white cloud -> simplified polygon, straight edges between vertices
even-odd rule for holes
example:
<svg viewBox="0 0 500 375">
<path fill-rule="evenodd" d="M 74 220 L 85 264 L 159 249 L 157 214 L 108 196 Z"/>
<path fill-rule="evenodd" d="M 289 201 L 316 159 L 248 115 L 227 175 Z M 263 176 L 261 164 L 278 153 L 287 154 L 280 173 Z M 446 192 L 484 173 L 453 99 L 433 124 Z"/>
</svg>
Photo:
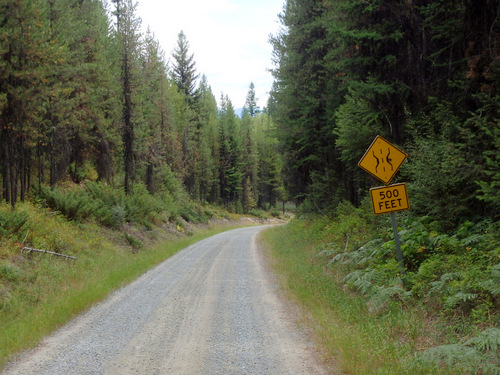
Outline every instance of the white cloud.
<svg viewBox="0 0 500 375">
<path fill-rule="evenodd" d="M 272 48 L 268 41 L 270 34 L 275 34 L 278 29 L 278 15 L 282 10 L 283 0 L 189 0 L 177 1 L 139 0 L 138 14 L 142 19 L 144 28 L 149 26 L 161 45 L 168 59 L 175 48 L 179 31 L 183 30 L 190 45 L 190 51 L 194 56 L 198 73 L 206 75 L 215 97 L 219 100 L 221 92 L 229 96 L 235 108 L 243 107 L 250 82 L 255 84 L 256 96 L 260 99 L 258 103 L 260 107 L 266 106 L 268 94 L 272 84 L 272 75 L 266 70 L 272 67 L 271 58 Z"/>
</svg>

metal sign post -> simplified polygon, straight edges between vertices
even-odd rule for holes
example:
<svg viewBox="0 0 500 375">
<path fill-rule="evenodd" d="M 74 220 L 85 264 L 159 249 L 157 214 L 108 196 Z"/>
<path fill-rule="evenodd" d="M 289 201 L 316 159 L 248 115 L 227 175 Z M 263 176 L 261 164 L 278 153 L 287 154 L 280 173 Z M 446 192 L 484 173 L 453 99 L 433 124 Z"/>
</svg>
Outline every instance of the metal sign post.
<svg viewBox="0 0 500 375">
<path fill-rule="evenodd" d="M 398 261 L 399 261 L 402 274 L 405 275 L 406 271 L 405 269 L 403 257 L 399 235 L 398 229 L 397 227 L 396 216 L 395 212 L 391 212 L 391 220 L 394 234 L 394 238 L 396 247 L 396 253 Z"/>
<path fill-rule="evenodd" d="M 377 136 L 374 140 L 358 163 L 358 166 L 378 179 L 383 182 L 386 186 L 374 188 L 370 189 L 370 193 L 374 212 L 375 215 L 390 213 L 396 248 L 396 255 L 400 265 L 402 275 L 405 275 L 405 268 L 397 224 L 395 211 L 408 210 L 410 207 L 405 183 L 400 184 L 388 185 L 407 156 L 404 152 L 380 136 Z"/>
</svg>

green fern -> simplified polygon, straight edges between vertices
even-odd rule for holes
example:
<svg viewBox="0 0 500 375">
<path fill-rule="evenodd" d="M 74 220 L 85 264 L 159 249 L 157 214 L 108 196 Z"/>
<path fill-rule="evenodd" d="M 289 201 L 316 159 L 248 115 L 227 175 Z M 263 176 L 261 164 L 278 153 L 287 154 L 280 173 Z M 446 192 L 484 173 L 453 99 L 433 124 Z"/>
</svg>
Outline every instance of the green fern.
<svg viewBox="0 0 500 375">
<path fill-rule="evenodd" d="M 499 296 L 500 294 L 500 263 L 492 267 L 490 275 L 487 279 L 479 283 L 479 285 L 494 296 Z"/>
<path fill-rule="evenodd" d="M 464 370 L 472 368 L 479 363 L 482 359 L 481 353 L 474 349 L 460 344 L 450 344 L 436 347 L 426 350 L 419 359 L 425 363 L 437 364 L 441 366 L 451 367 Z"/>
<path fill-rule="evenodd" d="M 375 288 L 375 283 L 374 283 L 376 276 L 376 271 L 373 269 L 369 269 L 365 270 L 356 270 L 350 273 L 344 277 L 343 281 L 357 290 L 363 294 L 371 294 Z"/>
<path fill-rule="evenodd" d="M 345 265 L 352 265 L 356 267 L 360 266 L 364 266 L 378 259 L 387 255 L 387 250 L 382 248 L 383 242 L 381 239 L 375 239 L 360 247 L 356 250 L 352 251 L 346 251 L 340 252 L 338 249 L 334 252 L 335 256 L 328 262 L 328 266 L 329 266 L 335 263 L 339 263 Z"/>
<path fill-rule="evenodd" d="M 425 351 L 418 356 L 417 361 L 425 365 L 439 368 L 446 367 L 455 371 L 474 374 L 493 375 L 500 375 L 500 356 L 497 354 L 500 347 L 500 329 L 496 328 L 490 328 L 485 330 L 478 336 L 461 343 L 438 346 Z"/>
<path fill-rule="evenodd" d="M 399 278 L 395 278 L 389 282 L 389 286 L 375 286 L 373 295 L 368 299 L 368 303 L 369 309 L 373 312 L 377 312 L 382 310 L 388 306 L 392 302 L 397 300 L 402 301 L 407 301 L 411 299 L 412 295 L 411 291 L 406 291 L 403 286 L 402 280 Z"/>
<path fill-rule="evenodd" d="M 465 304 L 474 300 L 478 298 L 480 296 L 476 293 L 468 293 L 461 291 L 458 292 L 451 296 L 445 298 L 445 305 L 444 303 L 445 308 L 451 309 L 457 307 L 457 306 Z"/>
<path fill-rule="evenodd" d="M 488 328 L 482 332 L 479 336 L 473 338 L 465 342 L 465 345 L 472 346 L 479 350 L 483 352 L 497 352 L 500 348 L 500 328 Z M 496 359 L 500 360 L 500 358 Z"/>
<path fill-rule="evenodd" d="M 452 272 L 448 273 L 442 274 L 439 280 L 430 283 L 431 287 L 429 290 L 428 295 L 436 294 L 446 294 L 448 293 L 449 283 L 455 280 L 459 280 L 461 278 L 461 274 L 458 272 Z"/>
</svg>

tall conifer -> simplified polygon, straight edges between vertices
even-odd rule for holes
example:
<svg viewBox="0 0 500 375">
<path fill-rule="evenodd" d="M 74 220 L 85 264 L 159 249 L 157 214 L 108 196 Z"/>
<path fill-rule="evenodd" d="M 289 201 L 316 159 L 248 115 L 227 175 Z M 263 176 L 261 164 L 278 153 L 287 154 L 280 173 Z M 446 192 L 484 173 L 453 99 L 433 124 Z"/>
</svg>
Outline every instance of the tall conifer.
<svg viewBox="0 0 500 375">
<path fill-rule="evenodd" d="M 116 27 L 117 37 L 120 54 L 120 60 L 122 87 L 123 105 L 122 109 L 123 117 L 122 134 L 124 153 L 123 151 L 124 169 L 124 188 L 127 193 L 131 193 L 132 183 L 134 176 L 134 141 L 135 137 L 134 122 L 135 109 L 134 97 L 137 85 L 139 52 L 140 44 L 140 26 L 141 22 L 135 13 L 137 4 L 130 0 L 111 0 L 115 5 Z"/>
<path fill-rule="evenodd" d="M 196 91 L 198 75 L 195 67 L 194 54 L 189 54 L 189 43 L 183 31 L 181 30 L 178 35 L 177 45 L 172 54 L 173 59 L 172 76 L 179 90 L 185 94 L 191 104 L 193 104 L 197 97 L 197 93 Z"/>
</svg>

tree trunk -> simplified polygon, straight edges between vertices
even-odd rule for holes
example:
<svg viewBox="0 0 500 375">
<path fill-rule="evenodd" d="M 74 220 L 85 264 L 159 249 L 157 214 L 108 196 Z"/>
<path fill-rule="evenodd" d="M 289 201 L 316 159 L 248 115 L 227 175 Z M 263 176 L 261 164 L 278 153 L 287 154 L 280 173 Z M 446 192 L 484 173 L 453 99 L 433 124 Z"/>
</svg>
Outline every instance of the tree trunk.
<svg viewBox="0 0 500 375">
<path fill-rule="evenodd" d="M 146 181 L 148 192 L 152 195 L 154 195 L 155 191 L 154 186 L 154 167 L 152 162 L 150 161 L 149 160 L 147 167 L 146 177 Z"/>
<path fill-rule="evenodd" d="M 132 115 L 131 82 L 128 52 L 125 49 L 123 59 L 123 78 L 124 100 L 124 106 L 123 110 L 124 116 L 123 137 L 124 147 L 124 163 L 125 179 L 124 186 L 126 194 L 131 194 L 131 183 L 133 176 L 133 150 L 134 132 L 132 120 Z"/>
</svg>

